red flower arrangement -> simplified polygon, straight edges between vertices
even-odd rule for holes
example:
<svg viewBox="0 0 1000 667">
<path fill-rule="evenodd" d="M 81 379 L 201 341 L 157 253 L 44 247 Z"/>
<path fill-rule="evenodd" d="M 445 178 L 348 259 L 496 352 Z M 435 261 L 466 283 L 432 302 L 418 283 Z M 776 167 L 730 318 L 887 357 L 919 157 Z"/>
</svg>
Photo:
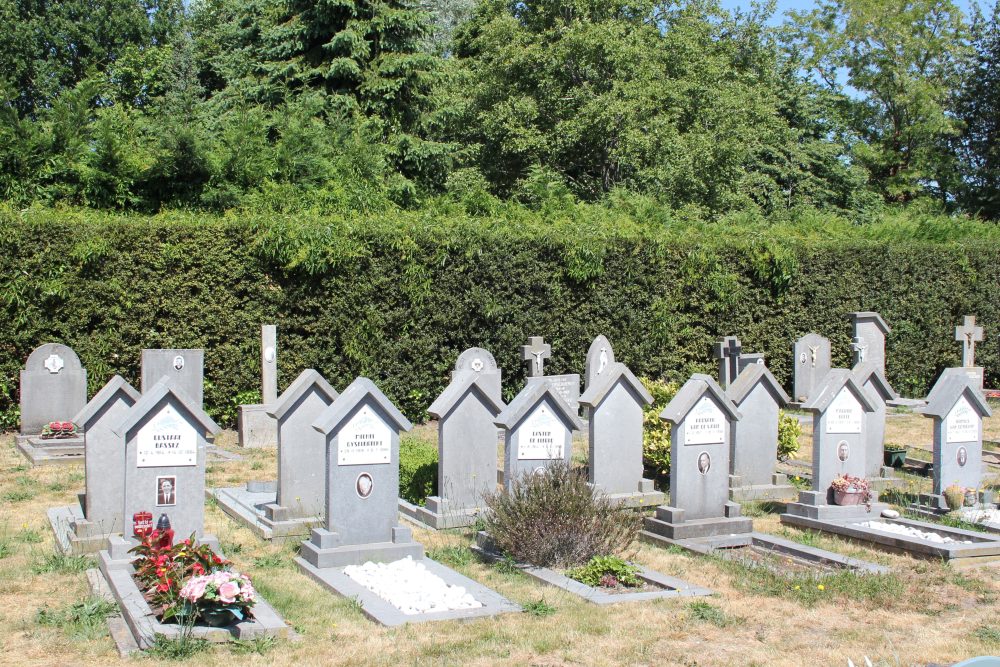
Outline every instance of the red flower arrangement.
<svg viewBox="0 0 1000 667">
<path fill-rule="evenodd" d="M 44 426 L 40 435 L 41 439 L 63 439 L 72 438 L 77 436 L 77 427 L 72 421 L 53 421 Z"/>
</svg>

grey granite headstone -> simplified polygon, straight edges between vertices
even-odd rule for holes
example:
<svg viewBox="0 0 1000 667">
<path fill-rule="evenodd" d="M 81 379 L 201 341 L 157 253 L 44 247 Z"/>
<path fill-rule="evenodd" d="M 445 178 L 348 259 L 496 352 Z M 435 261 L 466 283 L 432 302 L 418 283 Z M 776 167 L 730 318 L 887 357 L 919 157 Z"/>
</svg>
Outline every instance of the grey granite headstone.
<svg viewBox="0 0 1000 667">
<path fill-rule="evenodd" d="M 273 522 L 287 521 L 299 518 L 322 517 L 325 509 L 327 477 L 326 473 L 327 451 L 326 438 L 313 428 L 313 424 L 338 397 L 336 390 L 315 369 L 307 369 L 300 374 L 271 407 L 270 415 L 277 422 L 277 461 L 278 473 L 276 503 L 265 506 L 266 518 Z"/>
<path fill-rule="evenodd" d="M 460 356 L 453 380 L 428 409 L 432 417 L 438 419 L 438 495 L 427 497 L 424 511 L 418 511 L 418 518 L 436 528 L 457 527 L 471 524 L 481 507 L 484 494 L 495 490 L 497 477 L 497 433 L 494 421 L 506 406 L 499 395 L 500 373 L 493 362 L 490 373 L 485 362 L 475 365 L 478 371 L 472 368 L 458 368 L 466 365 Z M 486 359 L 481 350 L 474 355 L 474 359 Z"/>
<path fill-rule="evenodd" d="M 963 324 L 955 328 L 955 340 L 962 343 L 963 347 L 962 354 L 962 365 L 970 377 L 977 381 L 979 388 L 984 387 L 984 368 L 975 366 L 975 344 L 984 340 L 984 331 L 982 327 L 976 325 L 975 316 L 965 316 Z"/>
<path fill-rule="evenodd" d="M 261 390 L 262 402 L 258 404 L 245 404 L 239 406 L 237 424 L 238 440 L 240 447 L 255 448 L 277 446 L 277 421 L 268 414 L 277 399 L 278 378 L 277 373 L 277 338 L 275 325 L 261 325 Z"/>
<path fill-rule="evenodd" d="M 609 373 L 616 362 L 613 348 L 606 336 L 598 335 L 591 344 L 587 352 L 585 370 L 585 389 L 589 389 L 596 380 Z"/>
<path fill-rule="evenodd" d="M 579 413 L 580 379 L 579 374 L 571 374 L 548 376 L 544 375 L 544 361 L 551 356 L 551 345 L 544 343 L 543 337 L 530 337 L 528 344 L 521 347 L 522 353 L 522 359 L 528 364 L 528 375 L 525 382 L 529 386 L 536 386 L 540 384 L 549 384 L 563 398 L 575 413 Z"/>
<path fill-rule="evenodd" d="M 725 392 L 743 417 L 732 424 L 730 443 L 731 474 L 740 479 L 740 487 L 773 485 L 777 453 L 779 411 L 791 400 L 764 364 L 754 364 L 747 367 Z"/>
<path fill-rule="evenodd" d="M 141 390 L 144 394 L 165 376 L 174 382 L 174 387 L 185 393 L 201 408 L 203 404 L 204 380 L 204 349 L 143 349 L 141 355 Z"/>
<path fill-rule="evenodd" d="M 945 370 L 928 395 L 928 405 L 921 411 L 924 416 L 933 419 L 933 494 L 941 495 L 947 487 L 953 484 L 974 489 L 982 488 L 982 418 L 991 416 L 992 412 L 981 391 L 967 376 L 964 368 L 953 368 Z"/>
<path fill-rule="evenodd" d="M 306 562 L 316 568 L 339 567 L 369 561 L 393 561 L 407 556 L 422 557 L 424 548 L 412 539 L 411 530 L 398 526 L 399 458 L 399 433 L 412 429 L 412 424 L 367 377 L 355 380 L 314 422 L 313 427 L 324 436 L 327 448 L 325 526 L 313 530 L 310 541 L 303 543 L 300 553 Z"/>
<path fill-rule="evenodd" d="M 853 329 L 852 346 L 853 354 L 853 365 L 868 362 L 875 364 L 881 372 L 885 374 L 886 352 L 886 337 L 892 330 L 877 312 L 865 311 L 850 313 Z"/>
<path fill-rule="evenodd" d="M 623 363 L 614 362 L 595 375 L 581 399 L 589 414 L 589 480 L 598 490 L 631 506 L 654 506 L 663 502 L 663 494 L 654 490 L 652 481 L 643 478 L 643 407 L 652 404 L 653 399 L 649 392 Z"/>
<path fill-rule="evenodd" d="M 805 403 L 810 397 L 814 388 L 822 381 L 831 368 L 831 345 L 829 339 L 815 333 L 810 333 L 798 339 L 794 344 L 793 349 L 794 360 L 793 391 L 792 398 L 796 403 Z"/>
<path fill-rule="evenodd" d="M 875 411 L 876 407 L 866 390 L 858 382 L 854 374 L 846 369 L 832 369 L 816 389 L 813 395 L 803 408 L 813 413 L 813 488 L 815 504 L 830 504 L 832 500 L 831 484 L 838 475 L 867 476 L 867 452 L 868 442 L 866 436 L 867 415 Z"/>
<path fill-rule="evenodd" d="M 765 365 L 765 355 L 762 353 L 745 353 L 738 356 L 738 371 L 741 375 L 745 369 L 754 365 Z"/>
<path fill-rule="evenodd" d="M 728 387 L 731 382 L 734 382 L 739 372 L 739 359 L 742 353 L 742 346 L 738 337 L 734 336 L 726 336 L 713 346 L 713 356 L 718 360 L 719 370 L 718 376 L 720 385 L 724 388 Z"/>
<path fill-rule="evenodd" d="M 560 460 L 569 464 L 572 456 L 572 432 L 582 429 L 582 423 L 576 413 L 552 386 L 546 383 L 528 384 L 496 418 L 494 423 L 504 430 L 505 461 L 504 482 L 508 491 L 516 479 L 527 473 L 537 472 Z"/>
<path fill-rule="evenodd" d="M 502 374 L 492 354 L 483 348 L 474 347 L 466 350 L 459 355 L 452 373 L 452 380 L 458 380 L 468 376 L 478 378 L 481 387 L 488 387 L 493 397 L 498 401 L 501 397 L 501 378 Z"/>
<path fill-rule="evenodd" d="M 222 430 L 186 392 L 180 391 L 168 377 L 151 386 L 130 409 L 114 431 L 125 440 L 124 508 L 125 537 L 133 537 L 132 517 L 139 512 L 151 512 L 154 526 L 165 513 L 179 540 L 193 533 L 200 538 L 204 533 L 205 478 L 207 434 L 216 435 Z"/>
<path fill-rule="evenodd" d="M 875 409 L 871 412 L 866 413 L 865 437 L 867 442 L 866 447 L 866 477 L 873 478 L 879 478 L 882 472 L 887 403 L 898 399 L 899 395 L 890 385 L 882 372 L 873 363 L 867 362 L 856 366 L 852 369 L 857 381 L 867 392 Z"/>
<path fill-rule="evenodd" d="M 522 360 L 528 364 L 528 377 L 539 377 L 544 375 L 544 361 L 551 356 L 551 346 L 545 343 L 543 337 L 534 336 L 529 338 L 528 344 L 521 346 L 522 356 Z"/>
<path fill-rule="evenodd" d="M 76 353 L 64 344 L 48 343 L 37 348 L 29 355 L 24 368 L 20 372 L 20 415 L 22 435 L 34 435 L 40 433 L 43 427 L 54 421 L 70 421 L 87 403 L 87 376 Z"/>
</svg>

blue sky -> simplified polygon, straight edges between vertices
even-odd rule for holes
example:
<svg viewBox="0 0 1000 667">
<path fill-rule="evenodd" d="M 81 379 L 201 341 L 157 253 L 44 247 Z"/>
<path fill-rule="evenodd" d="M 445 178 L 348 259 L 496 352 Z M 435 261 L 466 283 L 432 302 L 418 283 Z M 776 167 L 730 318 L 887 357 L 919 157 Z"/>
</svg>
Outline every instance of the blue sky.
<svg viewBox="0 0 1000 667">
<path fill-rule="evenodd" d="M 777 10 L 773 22 L 780 23 L 784 14 L 788 11 L 807 11 L 817 4 L 812 0 L 777 0 Z M 751 5 L 751 0 L 721 0 L 723 6 L 728 9 L 743 8 L 749 8 Z M 968 15 L 971 4 L 977 0 L 955 0 L 957 5 Z M 984 13 L 987 8 L 992 7 L 992 0 L 979 0 L 980 7 L 983 7 Z"/>
</svg>

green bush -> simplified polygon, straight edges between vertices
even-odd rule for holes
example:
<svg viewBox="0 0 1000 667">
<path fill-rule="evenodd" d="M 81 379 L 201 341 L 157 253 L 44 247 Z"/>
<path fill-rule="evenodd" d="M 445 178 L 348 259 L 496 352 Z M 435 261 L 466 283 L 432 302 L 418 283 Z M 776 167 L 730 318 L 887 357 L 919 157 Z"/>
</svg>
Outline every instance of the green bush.
<svg viewBox="0 0 1000 667">
<path fill-rule="evenodd" d="M 640 568 L 630 564 L 620 557 L 614 556 L 595 556 L 585 565 L 565 571 L 566 576 L 592 587 L 602 586 L 613 587 L 619 584 L 626 587 L 636 587 L 642 585 L 642 580 L 637 576 Z"/>
<path fill-rule="evenodd" d="M 580 469 L 574 469 L 560 460 L 539 473 L 527 472 L 513 480 L 509 491 L 501 490 L 486 494 L 485 528 L 498 548 L 518 562 L 543 567 L 569 567 L 583 565 L 593 557 L 621 554 L 637 537 L 643 519 L 640 514 L 622 507 L 593 489 Z"/>
<path fill-rule="evenodd" d="M 644 408 L 643 464 L 645 477 L 654 480 L 659 488 L 666 489 L 669 485 L 670 459 L 670 426 L 658 416 L 681 387 L 677 382 L 669 382 L 641 377 L 640 380 L 653 397 L 653 403 Z"/>
<path fill-rule="evenodd" d="M 778 436 L 777 457 L 779 461 L 785 461 L 792 457 L 799 449 L 799 445 L 798 438 L 801 433 L 801 423 L 793 416 L 785 414 L 783 411 L 779 411 Z"/>
<path fill-rule="evenodd" d="M 400 451 L 399 455 L 400 467 L 400 497 L 414 504 L 423 506 L 427 496 L 436 495 L 437 491 L 438 446 L 411 436 L 402 436 L 400 442 Z"/>
</svg>

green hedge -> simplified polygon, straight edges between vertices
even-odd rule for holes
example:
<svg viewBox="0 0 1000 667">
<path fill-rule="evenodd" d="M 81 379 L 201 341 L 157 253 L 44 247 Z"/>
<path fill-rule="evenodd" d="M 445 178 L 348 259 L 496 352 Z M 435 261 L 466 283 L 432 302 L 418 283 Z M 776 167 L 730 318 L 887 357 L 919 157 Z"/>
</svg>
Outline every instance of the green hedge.
<svg viewBox="0 0 1000 667">
<path fill-rule="evenodd" d="M 975 313 L 989 335 L 976 354 L 990 385 L 998 385 L 1000 316 L 1000 232 L 981 223 L 909 215 L 861 225 L 811 212 L 781 222 L 737 217 L 710 223 L 633 204 L 614 208 L 580 205 L 536 212 L 509 207 L 484 220 L 459 209 L 383 214 L 351 219 L 306 214 L 226 216 L 174 213 L 145 217 L 76 210 L 0 208 L 0 410 L 9 416 L 15 404 L 19 369 L 34 346 L 49 341 L 65 342 L 79 353 L 89 373 L 91 394 L 116 372 L 135 383 L 142 347 L 204 347 L 206 351 L 206 402 L 212 414 L 230 423 L 236 395 L 259 387 L 259 324 L 278 324 L 280 382 L 283 387 L 304 368 L 317 368 L 340 390 L 359 374 L 371 377 L 410 417 L 417 420 L 446 383 L 457 354 L 471 345 L 489 348 L 504 370 L 504 397 L 511 399 L 525 376 L 519 349 L 529 335 L 543 335 L 553 348 L 547 373 L 582 372 L 586 349 L 595 335 L 607 334 L 618 355 L 637 375 L 683 380 L 692 372 L 714 372 L 710 346 L 720 335 L 739 334 L 746 350 L 764 352 L 775 375 L 788 385 L 793 339 L 811 330 L 832 338 L 836 366 L 849 364 L 849 311 L 878 310 L 890 324 L 888 375 L 895 388 L 910 396 L 923 393 L 943 367 L 959 363 L 961 346 L 953 341 L 953 328 L 965 313 Z"/>
</svg>

